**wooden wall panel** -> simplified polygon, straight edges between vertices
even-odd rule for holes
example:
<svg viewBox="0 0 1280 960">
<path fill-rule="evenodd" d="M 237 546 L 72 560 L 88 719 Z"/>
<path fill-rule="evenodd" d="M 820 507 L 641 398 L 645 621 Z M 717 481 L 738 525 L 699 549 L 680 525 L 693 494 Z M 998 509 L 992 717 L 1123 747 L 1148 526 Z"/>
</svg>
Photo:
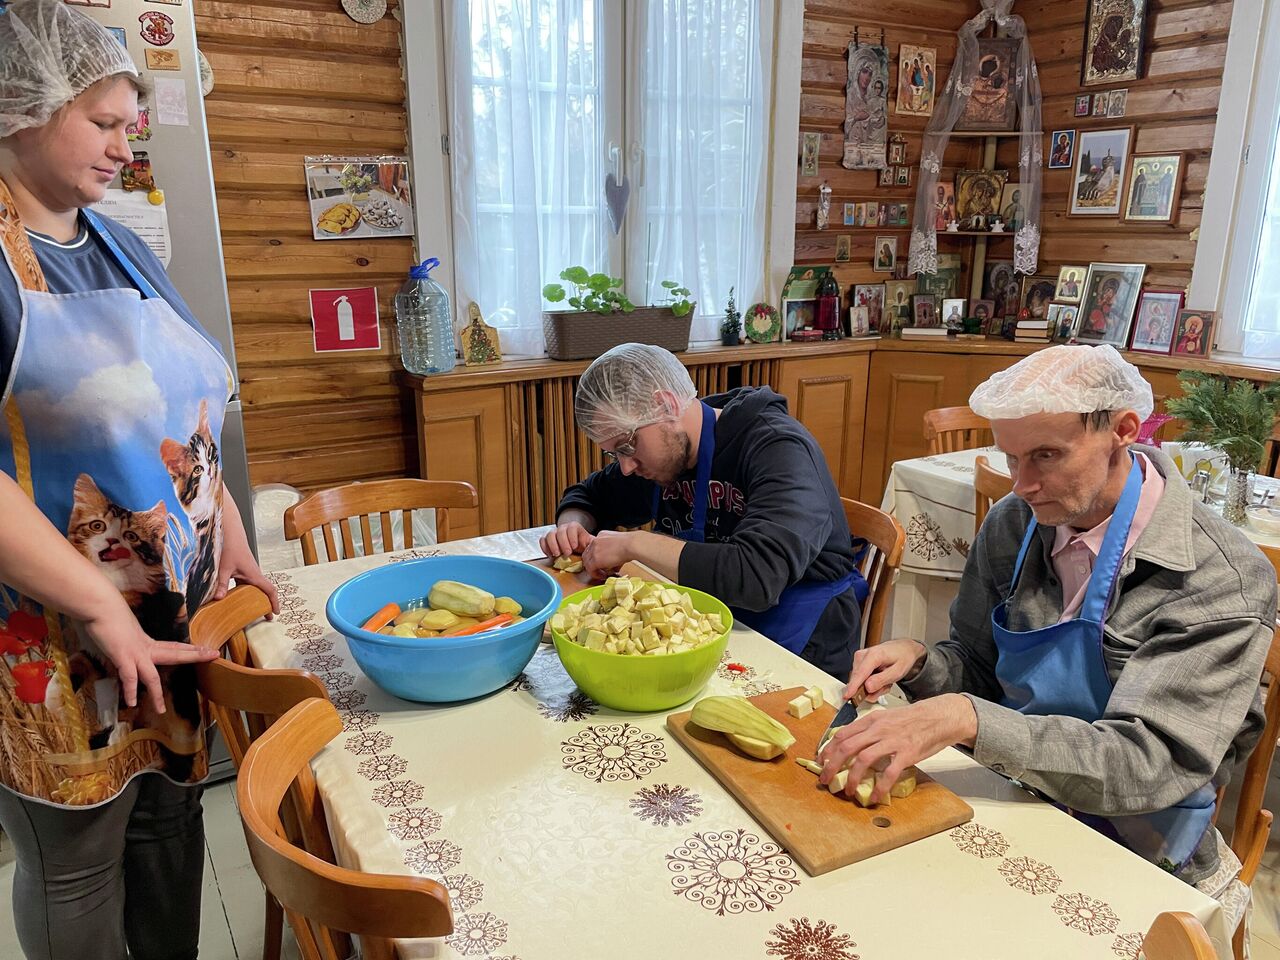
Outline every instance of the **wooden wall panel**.
<svg viewBox="0 0 1280 960">
<path fill-rule="evenodd" d="M 1054 273 L 1062 264 L 1109 260 L 1147 262 L 1147 284 L 1185 288 L 1189 283 L 1213 137 L 1232 6 L 1230 0 L 1150 0 L 1143 79 L 1115 86 L 1129 89 L 1124 119 L 1074 118 L 1074 97 L 1111 88 L 1079 86 L 1086 0 L 1020 0 L 1014 11 L 1025 19 L 1041 78 L 1046 158 L 1053 129 L 1088 130 L 1129 124 L 1135 127 L 1134 149 L 1140 152 L 1183 151 L 1187 154 L 1180 208 L 1173 224 L 1128 224 L 1117 218 L 1067 216 L 1070 170 L 1043 171 L 1041 273 Z M 912 0 L 870 8 L 829 0 L 809 0 L 805 9 L 800 131 L 823 134 L 818 177 L 798 177 L 796 212 L 796 262 L 832 264 L 845 292 L 852 282 L 880 283 L 886 276 L 870 270 L 875 235 L 897 236 L 900 258 L 907 255 L 909 228 L 857 228 L 842 226 L 843 203 L 871 201 L 914 204 L 924 118 L 899 116 L 890 102 L 889 131 L 907 136 L 907 162 L 913 166 L 911 187 L 879 188 L 875 171 L 849 171 L 840 166 L 848 43 L 857 24 L 862 38 L 877 42 L 883 26 L 890 55 L 890 88 L 896 91 L 898 47 L 904 42 L 936 47 L 940 88 L 949 73 L 955 52 L 955 30 L 978 10 L 978 4 L 948 0 Z M 980 162 L 981 140 L 951 141 L 942 176 Z M 830 227 L 818 232 L 815 221 L 818 188 L 824 180 L 833 188 Z M 967 240 L 941 235 L 939 252 L 963 254 L 967 270 L 960 289 L 968 290 L 967 269 L 974 245 Z M 1012 237 L 990 238 L 987 259 L 1012 259 Z M 1017 173 L 1015 141 L 1001 143 L 996 166 Z M 852 262 L 834 264 L 836 240 L 843 233 L 852 237 Z M 803 138 L 798 134 L 796 152 L 798 162 Z"/>
<path fill-rule="evenodd" d="M 215 71 L 216 86 L 205 102 L 242 395 L 252 483 L 285 482 L 307 489 L 365 479 L 419 475 L 415 421 L 395 377 L 400 369 L 392 300 L 413 259 L 410 238 L 313 241 L 302 165 L 305 155 L 405 153 L 408 147 L 397 0 L 382 21 L 367 26 L 353 22 L 332 0 L 193 0 L 200 46 Z M 378 292 L 382 347 L 375 352 L 317 354 L 313 351 L 308 289 L 375 284 Z"/>
</svg>

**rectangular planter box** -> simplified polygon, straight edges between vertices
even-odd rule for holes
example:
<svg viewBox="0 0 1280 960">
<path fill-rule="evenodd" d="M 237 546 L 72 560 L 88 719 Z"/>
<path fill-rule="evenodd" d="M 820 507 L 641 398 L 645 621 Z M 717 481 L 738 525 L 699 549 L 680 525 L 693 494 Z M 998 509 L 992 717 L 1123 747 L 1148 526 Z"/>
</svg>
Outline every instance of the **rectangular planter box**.
<svg viewBox="0 0 1280 960">
<path fill-rule="evenodd" d="M 633 342 L 659 346 L 674 352 L 687 351 L 693 312 L 681 317 L 674 316 L 669 307 L 637 307 L 632 313 L 604 315 L 574 311 L 543 311 L 543 321 L 547 353 L 554 360 L 593 359 L 621 344 Z"/>
</svg>

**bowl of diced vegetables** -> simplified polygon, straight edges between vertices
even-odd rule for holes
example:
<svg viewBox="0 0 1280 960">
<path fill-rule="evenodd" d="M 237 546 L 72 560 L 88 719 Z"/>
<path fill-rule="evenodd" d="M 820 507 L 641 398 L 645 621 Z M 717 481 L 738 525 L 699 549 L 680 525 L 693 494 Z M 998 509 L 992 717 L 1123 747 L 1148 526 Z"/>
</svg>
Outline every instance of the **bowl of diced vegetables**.
<svg viewBox="0 0 1280 960">
<path fill-rule="evenodd" d="M 395 696 L 422 702 L 451 702 L 475 698 L 501 688 L 516 678 L 534 656 L 547 621 L 561 603 L 561 589 L 547 572 L 524 562 L 481 556 L 419 558 L 376 568 L 346 581 L 331 594 L 325 611 L 331 625 L 346 638 L 355 662 L 374 683 Z"/>
<path fill-rule="evenodd" d="M 550 620 L 552 639 L 565 670 L 583 692 L 605 707 L 632 712 L 661 711 L 680 705 L 699 693 L 713 674 L 725 650 L 734 619 L 727 606 L 716 598 L 691 588 L 628 577 L 614 577 L 602 584 L 569 596 Z"/>
</svg>

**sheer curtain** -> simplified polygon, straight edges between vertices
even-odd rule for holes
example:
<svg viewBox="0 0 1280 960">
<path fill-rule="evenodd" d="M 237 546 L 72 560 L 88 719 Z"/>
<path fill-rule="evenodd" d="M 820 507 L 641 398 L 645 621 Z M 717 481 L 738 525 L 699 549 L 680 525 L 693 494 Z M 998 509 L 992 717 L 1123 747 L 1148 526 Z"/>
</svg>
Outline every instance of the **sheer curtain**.
<svg viewBox="0 0 1280 960">
<path fill-rule="evenodd" d="M 697 303 L 692 339 L 716 339 L 719 318 L 732 285 L 740 310 L 760 298 L 764 288 L 765 177 L 769 127 L 768 78 L 773 44 L 762 28 L 761 0 L 644 0 L 633 5 L 629 23 L 639 55 L 628 96 L 633 140 L 629 168 L 633 190 L 632 207 L 627 217 L 627 286 L 636 303 L 651 303 L 662 299 L 661 280 L 674 280 L 691 290 Z"/>
<path fill-rule="evenodd" d="M 1241 317 L 1243 335 L 1241 351 L 1246 358 L 1280 360 L 1280 134 L 1280 80 L 1273 75 L 1269 78 L 1270 89 L 1260 92 L 1254 120 L 1257 127 L 1250 137 L 1250 156 L 1238 216 L 1241 222 L 1235 243 L 1243 262 L 1230 273 L 1223 320 L 1228 323 L 1236 317 Z M 1266 53 L 1273 57 L 1280 52 L 1280 38 L 1273 35 L 1268 40 Z"/>
<path fill-rule="evenodd" d="M 456 292 L 455 317 L 465 318 L 466 304 L 476 300 L 488 322 L 500 329 L 504 354 L 540 356 L 545 353 L 541 319 L 543 286 L 571 264 L 602 270 L 608 259 L 608 236 L 601 191 L 605 173 L 602 162 L 604 69 L 601 36 L 603 0 L 453 0 L 448 91 L 450 126 Z"/>
</svg>

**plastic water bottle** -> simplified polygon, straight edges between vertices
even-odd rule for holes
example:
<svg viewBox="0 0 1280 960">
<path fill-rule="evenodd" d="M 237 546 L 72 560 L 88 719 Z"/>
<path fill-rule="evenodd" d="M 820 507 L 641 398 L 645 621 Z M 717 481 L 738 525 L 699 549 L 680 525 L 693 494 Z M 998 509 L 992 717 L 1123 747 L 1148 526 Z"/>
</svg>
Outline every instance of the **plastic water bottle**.
<svg viewBox="0 0 1280 960">
<path fill-rule="evenodd" d="M 451 306 L 447 292 L 428 274 L 441 263 L 437 258 L 430 258 L 411 269 L 409 278 L 396 296 L 394 301 L 403 367 L 408 371 L 420 375 L 447 373 L 455 367 L 456 355 Z"/>
</svg>

